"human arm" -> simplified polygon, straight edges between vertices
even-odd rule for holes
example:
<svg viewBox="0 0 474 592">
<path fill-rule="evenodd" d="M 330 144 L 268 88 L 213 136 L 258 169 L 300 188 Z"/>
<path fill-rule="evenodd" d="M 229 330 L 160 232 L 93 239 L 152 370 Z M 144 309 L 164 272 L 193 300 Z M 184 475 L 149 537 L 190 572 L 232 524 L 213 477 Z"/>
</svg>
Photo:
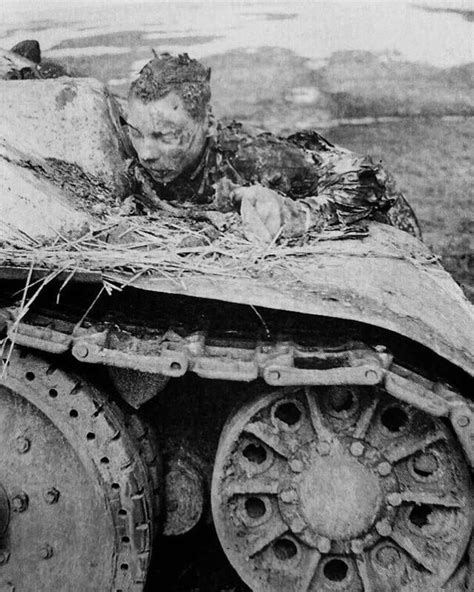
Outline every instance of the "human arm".
<svg viewBox="0 0 474 592">
<path fill-rule="evenodd" d="M 269 243 L 278 238 L 290 238 L 303 235 L 315 226 L 319 230 L 331 223 L 334 219 L 333 209 L 326 199 L 315 196 L 298 200 L 294 200 L 260 184 L 245 186 L 236 185 L 226 180 L 218 189 L 217 193 L 223 199 L 223 189 L 226 188 L 226 198 L 240 211 L 244 233 L 249 240 Z"/>
<path fill-rule="evenodd" d="M 237 209 L 241 211 L 244 231 L 269 242 L 277 235 L 284 238 L 305 235 L 310 229 L 317 232 L 334 225 L 344 230 L 361 221 L 372 219 L 398 226 L 399 216 L 387 216 L 395 204 L 406 204 L 390 176 L 380 164 L 330 143 L 315 132 L 299 132 L 286 140 L 269 135 L 239 138 L 237 153 L 231 158 L 232 172 L 237 170 L 239 175 L 226 174 L 215 186 L 215 206 L 222 211 Z M 413 220 L 412 228 L 417 228 L 416 220 L 411 212 Z M 410 213 L 405 206 L 402 213 Z M 234 185 L 229 178 L 239 184 Z M 404 230 L 409 229 L 405 223 Z"/>
<path fill-rule="evenodd" d="M 420 239 L 422 238 L 420 227 L 415 213 L 397 186 L 394 178 L 380 162 L 375 162 L 369 157 L 362 157 L 346 149 L 329 142 L 313 130 L 304 130 L 287 137 L 288 141 L 312 156 L 320 178 L 317 187 L 317 195 L 326 197 L 334 203 L 339 222 L 344 225 L 349 225 L 355 221 L 364 219 L 373 219 L 399 228 Z"/>
</svg>

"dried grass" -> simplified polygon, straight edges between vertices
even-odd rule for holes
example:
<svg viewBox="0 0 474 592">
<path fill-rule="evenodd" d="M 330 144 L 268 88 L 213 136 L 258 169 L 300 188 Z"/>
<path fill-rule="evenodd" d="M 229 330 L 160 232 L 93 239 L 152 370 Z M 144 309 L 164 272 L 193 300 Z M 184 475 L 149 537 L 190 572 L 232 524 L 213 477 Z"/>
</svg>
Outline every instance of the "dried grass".
<svg viewBox="0 0 474 592">
<path fill-rule="evenodd" d="M 103 291 L 110 293 L 133 284 L 139 278 L 145 275 L 163 277 L 183 287 L 187 274 L 202 274 L 224 277 L 249 277 L 266 259 L 268 248 L 251 245 L 238 231 L 220 232 L 209 232 L 209 228 L 190 220 L 176 219 L 170 216 L 162 216 L 159 221 L 144 217 L 111 217 L 85 234 L 77 238 L 69 238 L 58 231 L 54 240 L 42 243 L 20 230 L 8 226 L 6 237 L 0 243 L 0 265 L 24 268 L 26 276 L 25 286 L 18 294 L 19 299 L 14 321 L 9 328 L 8 336 L 0 342 L 0 352 L 2 356 L 2 376 L 4 376 L 15 344 L 18 327 L 45 286 L 60 276 L 66 276 L 58 290 L 56 300 L 60 299 L 61 293 L 77 272 L 98 272 L 102 274 L 102 286 L 98 295 L 86 311 L 85 318 Z M 119 273 L 122 279 L 117 283 L 103 276 L 108 272 Z M 33 271 L 39 269 L 45 272 L 39 279 L 33 281 Z M 230 216 L 229 225 L 233 222 Z"/>
<path fill-rule="evenodd" d="M 58 233 L 55 240 L 40 244 L 37 239 L 19 232 L 0 242 L 0 265 L 27 268 L 43 269 L 49 274 L 69 273 L 62 287 L 69 282 L 76 272 L 96 272 L 106 275 L 112 272 L 123 278 L 119 285 L 110 283 L 104 288 L 108 291 L 133 284 L 139 277 L 148 276 L 162 277 L 181 286 L 188 276 L 204 275 L 213 277 L 248 278 L 264 275 L 269 276 L 277 269 L 286 273 L 290 284 L 292 276 L 301 283 L 297 262 L 301 262 L 305 266 L 319 254 L 331 255 L 331 250 L 320 245 L 324 241 L 366 236 L 367 232 L 360 229 L 330 230 L 307 236 L 297 241 L 275 240 L 270 244 L 254 243 L 247 240 L 243 234 L 238 214 L 227 214 L 226 219 L 226 229 L 218 231 L 210 224 L 164 215 L 158 219 L 142 216 L 112 216 L 79 238 L 70 238 Z M 407 253 L 395 250 L 392 255 L 374 252 L 370 256 L 410 259 Z M 351 256 L 347 249 L 344 256 Z M 341 254 L 335 249 L 334 255 Z"/>
<path fill-rule="evenodd" d="M 0 357 L 2 364 L 0 379 L 4 379 L 15 345 L 19 325 L 27 314 L 31 307 L 46 285 L 55 279 L 66 270 L 63 268 L 58 268 L 52 271 L 38 281 L 32 283 L 32 277 L 35 266 L 34 259 L 31 259 L 25 284 L 21 293 L 21 300 L 17 308 L 17 313 L 6 337 L 0 340 Z M 31 295 L 30 290 L 35 286 L 36 289 Z"/>
<path fill-rule="evenodd" d="M 54 240 L 42 243 L 22 232 L 12 233 L 10 228 L 6 239 L 0 242 L 0 266 L 23 268 L 26 280 L 14 321 L 9 330 L 9 337 L 0 346 L 8 363 L 14 343 L 17 328 L 45 286 L 54 280 L 63 279 L 55 299 L 60 299 L 63 290 L 78 272 L 96 272 L 101 280 L 100 294 L 105 291 L 109 294 L 134 284 L 141 277 L 163 278 L 180 289 L 186 290 L 186 280 L 202 275 L 208 278 L 234 279 L 271 278 L 280 285 L 283 280 L 286 289 L 311 289 L 311 277 L 319 256 L 343 257 L 347 265 L 347 256 L 403 259 L 418 267 L 433 263 L 432 254 L 420 252 L 415 256 L 396 242 L 390 243 L 390 229 L 386 226 L 383 234 L 389 242 L 388 247 L 374 242 L 374 248 L 354 249 L 353 240 L 345 248 L 327 244 L 328 241 L 367 236 L 367 229 L 351 228 L 324 231 L 291 241 L 276 238 L 271 244 L 252 243 L 243 236 L 239 215 L 229 213 L 225 219 L 227 228 L 219 231 L 211 225 L 194 220 L 163 215 L 158 219 L 142 216 L 122 216 L 110 217 L 80 237 L 72 238 L 58 233 Z M 34 280 L 33 271 L 42 270 L 39 279 Z"/>
<path fill-rule="evenodd" d="M 280 246 L 251 244 L 238 229 L 214 233 L 210 238 L 208 228 L 190 221 L 166 216 L 157 221 L 151 218 L 139 217 L 124 217 L 110 218 L 100 226 L 75 239 L 68 238 L 58 233 L 56 239 L 48 244 L 39 245 L 37 240 L 19 232 L 4 241 L 0 249 L 0 261 L 9 262 L 16 266 L 25 267 L 32 265 L 50 270 L 75 271 L 122 272 L 126 277 L 123 282 L 128 286 L 138 277 L 148 273 L 179 282 L 189 273 L 234 277 L 247 277 L 268 266 L 280 252 L 282 256 L 289 254 Z"/>
</svg>

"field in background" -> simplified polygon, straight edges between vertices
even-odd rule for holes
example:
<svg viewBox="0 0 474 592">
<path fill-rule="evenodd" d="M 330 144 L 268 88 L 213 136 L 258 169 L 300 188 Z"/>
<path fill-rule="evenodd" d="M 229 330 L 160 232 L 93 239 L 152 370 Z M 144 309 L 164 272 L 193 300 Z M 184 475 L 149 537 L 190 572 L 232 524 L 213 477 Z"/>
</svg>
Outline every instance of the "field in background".
<svg viewBox="0 0 474 592">
<path fill-rule="evenodd" d="M 474 133 L 474 118 L 468 118 L 457 121 L 445 121 L 438 119 L 409 119 L 393 122 L 359 126 L 342 126 L 327 130 L 326 137 L 357 152 L 369 153 L 377 160 L 382 160 L 395 176 L 399 184 L 418 215 L 423 232 L 425 242 L 442 258 L 442 262 L 464 289 L 467 296 L 474 302 L 474 228 L 472 182 L 474 171 L 472 144 Z"/>
</svg>

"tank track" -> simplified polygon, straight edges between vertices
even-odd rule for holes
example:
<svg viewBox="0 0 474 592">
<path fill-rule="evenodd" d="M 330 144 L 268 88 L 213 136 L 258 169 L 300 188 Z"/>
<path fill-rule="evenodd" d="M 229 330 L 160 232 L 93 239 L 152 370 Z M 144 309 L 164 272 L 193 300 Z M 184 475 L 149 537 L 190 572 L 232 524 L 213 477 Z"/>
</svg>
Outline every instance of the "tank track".
<svg viewBox="0 0 474 592">
<path fill-rule="evenodd" d="M 185 334 L 169 329 L 165 331 L 150 331 L 141 326 L 130 324 L 123 328 L 114 323 L 88 323 L 86 327 L 79 327 L 74 323 L 49 316 L 31 314 L 25 321 L 15 308 L 6 310 L 8 334 L 11 343 L 55 354 L 70 354 L 80 362 L 130 370 L 157 375 L 161 379 L 182 377 L 189 371 L 204 379 L 236 381 L 248 383 L 261 377 L 271 387 L 348 384 L 371 386 L 383 384 L 389 394 L 419 409 L 437 417 L 448 417 L 470 463 L 474 467 L 474 440 L 472 436 L 474 421 L 474 402 L 466 399 L 444 382 L 433 381 L 394 363 L 393 357 L 383 344 L 372 348 L 357 340 L 333 347 L 321 347 L 317 345 L 301 345 L 293 341 L 265 342 L 232 337 L 208 339 L 204 330 Z M 167 385 L 165 379 L 160 387 Z"/>
<path fill-rule="evenodd" d="M 351 341 L 330 346 L 323 346 L 301 340 L 256 340 L 244 335 L 211 336 L 202 330 L 188 332 L 169 328 L 165 330 L 150 329 L 138 323 L 86 322 L 79 324 L 64 318 L 55 318 L 53 314 L 32 312 L 25 317 L 12 307 L 5 314 L 9 340 L 17 345 L 43 351 L 53 355 L 67 355 L 91 368 L 97 366 L 123 370 L 156 377 L 154 393 L 165 388 L 170 378 L 182 378 L 192 375 L 211 381 L 229 381 L 235 383 L 254 383 L 257 379 L 268 387 L 294 388 L 298 387 L 355 385 L 361 388 L 382 388 L 390 395 L 402 403 L 437 418 L 447 420 L 455 434 L 472 469 L 474 463 L 474 404 L 444 381 L 431 380 L 422 374 L 396 364 L 390 352 L 384 345 L 370 346 L 360 341 Z M 155 492 L 159 490 L 159 472 L 154 467 L 156 457 L 152 451 L 147 451 L 147 458 Z M 127 400 L 127 392 L 121 395 L 131 405 L 139 407 L 148 401 L 149 397 Z M 447 590 L 458 592 L 464 589 L 462 583 L 454 583 Z M 142 445 L 148 446 L 146 433 L 139 427 Z M 461 579 L 473 577 L 464 571 Z"/>
</svg>

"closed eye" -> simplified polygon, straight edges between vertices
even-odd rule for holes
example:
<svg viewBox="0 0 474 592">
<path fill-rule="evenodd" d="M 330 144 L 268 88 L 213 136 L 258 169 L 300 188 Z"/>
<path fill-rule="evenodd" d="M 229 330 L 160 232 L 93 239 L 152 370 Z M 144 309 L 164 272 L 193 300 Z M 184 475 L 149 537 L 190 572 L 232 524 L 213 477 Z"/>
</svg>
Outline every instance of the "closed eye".
<svg viewBox="0 0 474 592">
<path fill-rule="evenodd" d="M 127 126 L 129 128 L 129 132 L 132 137 L 143 137 L 143 135 L 138 128 L 127 122 L 122 118 L 121 117 L 121 122 L 123 126 Z"/>
<path fill-rule="evenodd" d="M 139 138 L 143 137 L 143 134 L 137 129 L 133 127 L 129 126 L 130 130 L 130 135 L 135 138 Z"/>
<path fill-rule="evenodd" d="M 165 143 L 169 143 L 174 141 L 180 138 L 180 134 L 177 132 L 169 132 L 165 133 L 157 132 L 152 134 L 153 139 L 158 140 L 160 140 Z"/>
</svg>

